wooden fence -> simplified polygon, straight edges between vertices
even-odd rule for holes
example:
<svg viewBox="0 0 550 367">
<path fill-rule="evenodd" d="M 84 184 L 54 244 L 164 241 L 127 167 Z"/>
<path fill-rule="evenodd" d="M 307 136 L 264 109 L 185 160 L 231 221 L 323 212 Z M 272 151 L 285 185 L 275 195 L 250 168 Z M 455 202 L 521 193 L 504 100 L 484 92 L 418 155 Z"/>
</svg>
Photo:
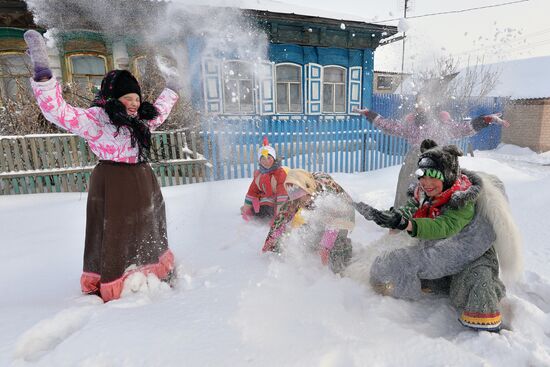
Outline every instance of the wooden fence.
<svg viewBox="0 0 550 367">
<path fill-rule="evenodd" d="M 205 158 L 212 163 L 209 179 L 220 180 L 238 178 L 251 178 L 257 165 L 257 153 L 263 137 L 267 136 L 270 143 L 276 150 L 278 157 L 283 158 L 282 164 L 291 168 L 300 168 L 310 171 L 321 171 L 329 173 L 340 172 L 344 173 L 363 172 L 401 164 L 405 155 L 409 148 L 405 139 L 385 134 L 363 118 L 348 118 L 340 120 L 325 121 L 313 120 L 291 120 L 277 121 L 255 120 L 234 120 L 214 119 L 204 123 L 202 135 Z M 453 142 L 466 151 L 468 147 L 468 138 Z"/>
<path fill-rule="evenodd" d="M 97 162 L 97 159 L 83 139 L 71 134 L 42 134 L 38 135 L 14 136 L 0 136 L 0 195 L 51 192 L 82 192 L 87 190 L 91 171 Z M 198 153 L 198 143 L 197 134 L 181 131 L 153 132 L 152 166 L 161 186 L 169 186 L 206 181 L 210 165 L 203 155 Z"/>
</svg>

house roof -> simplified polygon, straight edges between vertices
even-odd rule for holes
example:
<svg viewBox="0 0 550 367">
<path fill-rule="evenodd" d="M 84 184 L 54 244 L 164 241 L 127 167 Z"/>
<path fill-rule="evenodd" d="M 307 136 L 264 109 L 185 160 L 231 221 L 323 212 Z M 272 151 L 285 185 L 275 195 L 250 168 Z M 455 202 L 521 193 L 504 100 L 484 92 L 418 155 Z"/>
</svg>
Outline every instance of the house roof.
<svg viewBox="0 0 550 367">
<path fill-rule="evenodd" d="M 531 99 L 546 98 L 550 97 L 550 56 L 538 57 L 504 62 L 490 65 L 501 71 L 499 81 L 494 90 L 489 94 L 492 96 L 498 96 L 509 97 L 513 99 Z"/>
<path fill-rule="evenodd" d="M 223 7 L 232 7 L 249 10 L 266 11 L 274 13 L 292 14 L 323 18 L 336 20 L 366 23 L 372 23 L 372 21 L 365 17 L 359 15 L 353 14 L 342 13 L 326 10 L 308 7 L 294 4 L 289 4 L 282 1 L 274 0 L 190 0 L 193 2 L 197 5 Z M 179 0 L 172 0 L 172 2 L 177 4 Z M 186 5 L 190 3 L 189 0 L 185 0 Z"/>
</svg>

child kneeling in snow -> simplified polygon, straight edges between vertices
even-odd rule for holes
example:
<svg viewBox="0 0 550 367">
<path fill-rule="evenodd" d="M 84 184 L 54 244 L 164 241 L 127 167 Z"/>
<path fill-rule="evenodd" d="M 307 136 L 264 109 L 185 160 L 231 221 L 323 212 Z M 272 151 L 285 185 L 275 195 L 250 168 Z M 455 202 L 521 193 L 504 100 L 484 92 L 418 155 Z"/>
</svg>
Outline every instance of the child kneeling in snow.
<svg viewBox="0 0 550 367">
<path fill-rule="evenodd" d="M 519 235 L 509 212 L 502 182 L 493 176 L 459 169 L 458 157 L 463 153 L 454 145 L 439 147 L 433 140 L 424 140 L 421 145 L 421 152 L 416 173 L 419 181 L 410 194 L 411 198 L 405 206 L 387 211 L 380 211 L 364 203 L 356 203 L 355 207 L 367 220 L 371 220 L 383 227 L 400 230 L 406 230 L 409 235 L 418 239 L 416 245 L 391 251 L 375 259 L 370 271 L 370 281 L 375 290 L 384 295 L 415 300 L 420 298 L 424 293 L 437 292 L 449 294 L 452 304 L 460 312 L 459 321 L 465 326 L 478 330 L 499 331 L 501 326 L 500 300 L 505 294 L 504 284 L 499 278 L 499 259 L 503 271 L 508 272 L 508 280 L 512 276 L 518 276 L 521 271 L 521 259 Z"/>
<path fill-rule="evenodd" d="M 244 204 L 241 208 L 241 214 L 243 218 L 248 221 L 252 216 L 263 217 L 274 217 L 282 205 L 288 198 L 284 184 L 286 177 L 286 167 L 281 166 L 280 160 L 277 160 L 275 149 L 268 144 L 267 137 L 264 136 L 263 145 L 258 151 L 259 168 L 254 173 L 254 177 L 250 185 L 246 195 Z"/>
<path fill-rule="evenodd" d="M 282 242 L 285 236 L 297 231 L 302 231 L 304 245 L 319 252 L 322 263 L 329 266 L 336 273 L 341 272 L 348 264 L 352 254 L 352 245 L 347 233 L 354 228 L 355 215 L 351 197 L 326 173 L 310 173 L 301 169 L 290 169 L 285 180 L 285 186 L 289 199 L 282 207 L 274 219 L 262 250 L 264 252 L 269 251 L 278 252 L 282 250 Z"/>
</svg>

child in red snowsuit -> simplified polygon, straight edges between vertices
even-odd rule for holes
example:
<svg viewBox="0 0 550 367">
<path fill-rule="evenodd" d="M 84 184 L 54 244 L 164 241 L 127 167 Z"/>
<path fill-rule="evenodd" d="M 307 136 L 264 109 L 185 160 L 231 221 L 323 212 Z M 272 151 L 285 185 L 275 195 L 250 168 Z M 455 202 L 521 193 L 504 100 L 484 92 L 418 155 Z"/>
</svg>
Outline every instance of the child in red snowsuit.
<svg viewBox="0 0 550 367">
<path fill-rule="evenodd" d="M 277 214 L 278 210 L 283 203 L 287 201 L 288 197 L 284 184 L 286 177 L 286 172 L 285 168 L 281 166 L 280 160 L 276 160 L 276 153 L 273 147 L 269 146 L 265 137 L 264 139 L 264 144 L 258 151 L 259 168 L 254 173 L 254 178 L 250 185 L 246 195 L 244 204 L 241 208 L 241 214 L 245 220 L 249 220 L 252 216 L 265 217 L 272 217 Z"/>
</svg>

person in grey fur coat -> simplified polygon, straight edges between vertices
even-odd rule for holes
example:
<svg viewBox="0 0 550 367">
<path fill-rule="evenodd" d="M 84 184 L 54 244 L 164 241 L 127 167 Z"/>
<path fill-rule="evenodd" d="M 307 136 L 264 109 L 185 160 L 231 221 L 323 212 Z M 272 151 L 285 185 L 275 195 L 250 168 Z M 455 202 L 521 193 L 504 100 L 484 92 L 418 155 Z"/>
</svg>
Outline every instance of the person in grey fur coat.
<svg viewBox="0 0 550 367">
<path fill-rule="evenodd" d="M 417 172 L 418 184 L 409 192 L 410 198 L 407 204 L 400 208 L 381 211 L 361 202 L 354 205 L 367 220 L 371 220 L 383 227 L 405 231 L 418 241 L 412 246 L 389 251 L 375 259 L 370 270 L 370 283 L 377 292 L 398 298 L 417 300 L 427 293 L 444 293 L 449 295 L 452 304 L 459 312 L 459 320 L 463 325 L 477 330 L 498 331 L 501 326 L 500 300 L 505 294 L 505 287 L 499 276 L 499 261 L 501 257 L 507 268 L 517 276 L 521 267 L 520 240 L 509 212 L 502 182 L 493 176 L 460 169 L 458 159 L 463 153 L 454 145 L 438 146 L 434 141 L 427 139 L 422 142 Z"/>
<path fill-rule="evenodd" d="M 417 101 L 414 113 L 407 114 L 402 121 L 386 118 L 369 109 L 356 109 L 355 112 L 362 114 L 377 127 L 387 134 L 405 138 L 409 144 L 409 149 L 403 161 L 399 174 L 394 203 L 394 207 L 399 207 L 405 205 L 408 199 L 406 193 L 409 187 L 414 180 L 414 173 L 420 152 L 419 147 L 421 142 L 425 139 L 433 139 L 442 144 L 449 144 L 453 140 L 473 136 L 483 129 L 493 125 L 509 126 L 509 122 L 502 119 L 499 113 L 478 116 L 470 120 L 453 120 L 447 111 L 435 111 L 431 109 L 425 98 L 421 95 L 417 95 Z"/>
</svg>

